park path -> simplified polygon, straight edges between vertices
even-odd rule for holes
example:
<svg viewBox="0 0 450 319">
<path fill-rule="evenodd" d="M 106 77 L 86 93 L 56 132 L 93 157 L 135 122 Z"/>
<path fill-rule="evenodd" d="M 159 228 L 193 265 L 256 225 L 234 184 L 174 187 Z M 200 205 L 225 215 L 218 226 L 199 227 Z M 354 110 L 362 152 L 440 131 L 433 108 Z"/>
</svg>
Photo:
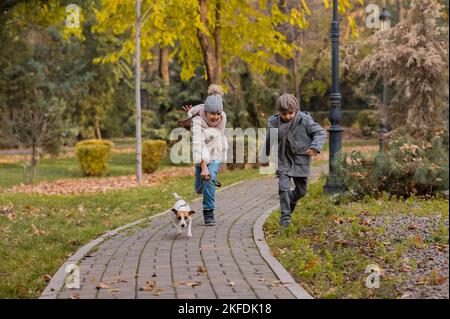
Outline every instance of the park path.
<svg viewBox="0 0 450 319">
<path fill-rule="evenodd" d="M 62 283 L 65 278 L 65 270 L 61 268 L 44 291 L 40 298 L 90 298 L 109 299 L 113 298 L 164 299 L 233 299 L 237 298 L 256 299 L 271 299 L 312 298 L 292 278 L 275 259 L 271 256 L 261 228 L 264 221 L 271 212 L 278 207 L 277 178 L 268 177 L 249 180 L 224 188 L 216 193 L 216 226 L 204 226 L 200 199 L 191 202 L 191 208 L 197 212 L 193 217 L 193 237 L 188 239 L 185 232 L 178 236 L 172 226 L 172 213 L 159 214 L 147 222 L 138 224 L 116 233 L 99 243 L 88 253 L 84 252 L 78 263 L 80 271 L 80 289 L 67 289 Z M 325 167 L 313 168 L 313 180 L 325 169 Z M 100 282 L 107 285 L 101 289 L 96 289 Z M 199 270 L 199 265 L 205 268 Z"/>
</svg>

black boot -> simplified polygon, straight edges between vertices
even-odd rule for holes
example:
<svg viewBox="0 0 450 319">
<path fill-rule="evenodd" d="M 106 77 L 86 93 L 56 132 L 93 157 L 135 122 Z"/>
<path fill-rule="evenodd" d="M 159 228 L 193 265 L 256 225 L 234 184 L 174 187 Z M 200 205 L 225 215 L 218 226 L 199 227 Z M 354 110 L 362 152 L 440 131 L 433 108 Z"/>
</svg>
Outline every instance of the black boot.
<svg viewBox="0 0 450 319">
<path fill-rule="evenodd" d="M 206 227 L 207 226 L 211 226 L 215 225 L 214 214 L 214 210 L 212 209 L 208 210 L 203 210 L 204 219 Z"/>
</svg>

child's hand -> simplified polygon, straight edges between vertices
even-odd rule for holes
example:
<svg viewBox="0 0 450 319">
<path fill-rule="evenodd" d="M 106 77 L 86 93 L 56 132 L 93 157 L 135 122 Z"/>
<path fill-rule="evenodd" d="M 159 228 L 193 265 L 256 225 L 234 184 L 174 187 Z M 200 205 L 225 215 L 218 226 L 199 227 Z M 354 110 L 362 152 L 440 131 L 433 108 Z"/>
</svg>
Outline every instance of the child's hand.
<svg viewBox="0 0 450 319">
<path fill-rule="evenodd" d="M 207 180 L 210 178 L 210 173 L 207 167 L 204 167 L 202 170 L 200 175 L 202 179 Z"/>
<path fill-rule="evenodd" d="M 307 153 L 307 155 L 311 156 L 315 156 L 319 153 L 318 152 L 317 150 L 313 148 L 309 148 L 306 153 Z"/>
<path fill-rule="evenodd" d="M 182 107 L 184 111 L 188 112 L 192 107 L 192 105 L 186 105 Z"/>
</svg>

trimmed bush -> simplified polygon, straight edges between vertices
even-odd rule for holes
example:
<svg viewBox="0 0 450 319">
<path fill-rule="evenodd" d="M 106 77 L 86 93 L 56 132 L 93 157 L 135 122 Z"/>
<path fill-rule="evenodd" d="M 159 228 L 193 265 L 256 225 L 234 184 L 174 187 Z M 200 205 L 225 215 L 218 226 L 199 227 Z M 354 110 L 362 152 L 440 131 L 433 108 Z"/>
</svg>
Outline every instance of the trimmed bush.
<svg viewBox="0 0 450 319">
<path fill-rule="evenodd" d="M 338 166 L 338 172 L 342 177 L 346 188 L 355 196 L 361 198 L 366 195 L 377 197 L 384 193 L 394 196 L 406 198 L 415 195 L 428 197 L 436 195 L 440 191 L 448 189 L 449 185 L 448 146 L 445 145 L 445 139 L 441 136 L 436 136 L 428 142 L 414 140 L 409 137 L 402 137 L 389 143 L 384 151 L 372 158 L 360 152 L 353 152 L 349 154 L 344 154 Z"/>
<path fill-rule="evenodd" d="M 108 162 L 110 159 L 112 152 L 113 143 L 109 141 L 105 140 L 99 140 L 91 139 L 76 143 L 76 154 L 82 171 L 84 175 L 89 176 L 98 176 L 103 174 L 107 170 L 108 166 Z"/>
<path fill-rule="evenodd" d="M 155 172 L 166 153 L 166 149 L 167 143 L 163 140 L 147 140 L 143 142 L 142 153 L 142 168 L 145 173 L 151 173 Z"/>
<path fill-rule="evenodd" d="M 356 123 L 359 128 L 360 128 L 361 132 L 364 136 L 372 136 L 374 132 L 376 132 L 379 127 L 380 123 L 380 120 L 377 111 L 371 110 L 364 110 L 360 112 L 359 112 L 356 117 Z"/>
</svg>

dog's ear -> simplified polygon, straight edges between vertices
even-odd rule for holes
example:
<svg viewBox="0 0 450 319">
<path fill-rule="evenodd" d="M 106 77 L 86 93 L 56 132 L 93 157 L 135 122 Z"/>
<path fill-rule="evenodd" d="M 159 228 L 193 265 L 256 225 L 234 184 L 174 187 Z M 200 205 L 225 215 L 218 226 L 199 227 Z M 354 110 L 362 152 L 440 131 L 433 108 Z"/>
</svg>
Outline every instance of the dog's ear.
<svg viewBox="0 0 450 319">
<path fill-rule="evenodd" d="M 172 208 L 171 210 L 175 215 L 177 212 L 178 211 L 174 208 Z"/>
<path fill-rule="evenodd" d="M 191 210 L 190 212 L 189 210 L 189 216 L 193 215 L 194 213 L 195 215 L 195 211 Z"/>
</svg>

